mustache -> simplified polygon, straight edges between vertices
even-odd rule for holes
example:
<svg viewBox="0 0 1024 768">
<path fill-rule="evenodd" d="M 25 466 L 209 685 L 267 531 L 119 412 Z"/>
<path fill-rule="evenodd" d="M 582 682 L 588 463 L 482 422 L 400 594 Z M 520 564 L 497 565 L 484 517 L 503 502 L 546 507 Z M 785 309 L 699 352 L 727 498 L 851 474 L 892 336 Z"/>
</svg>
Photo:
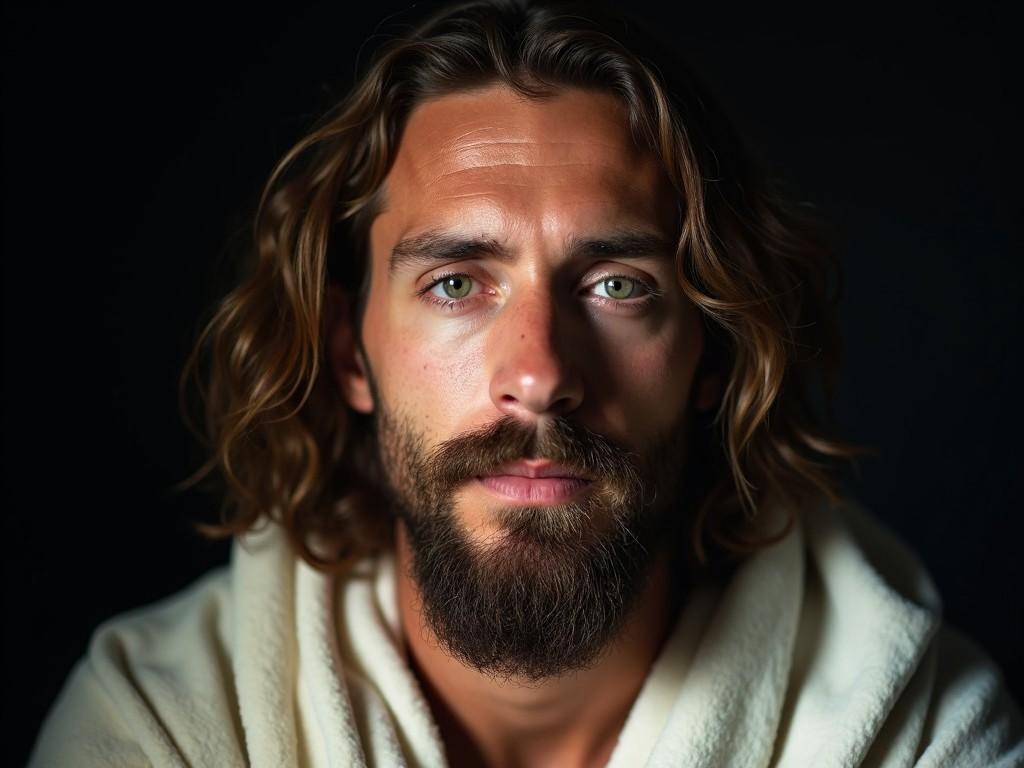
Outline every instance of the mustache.
<svg viewBox="0 0 1024 768">
<path fill-rule="evenodd" d="M 622 445 L 578 423 L 559 416 L 541 426 L 525 424 L 511 416 L 505 416 L 482 427 L 441 442 L 429 454 L 426 462 L 427 480 L 438 490 L 447 490 L 475 477 L 492 472 L 504 464 L 521 459 L 546 459 L 564 466 L 575 473 L 625 490 L 637 485 L 636 455 Z"/>
</svg>

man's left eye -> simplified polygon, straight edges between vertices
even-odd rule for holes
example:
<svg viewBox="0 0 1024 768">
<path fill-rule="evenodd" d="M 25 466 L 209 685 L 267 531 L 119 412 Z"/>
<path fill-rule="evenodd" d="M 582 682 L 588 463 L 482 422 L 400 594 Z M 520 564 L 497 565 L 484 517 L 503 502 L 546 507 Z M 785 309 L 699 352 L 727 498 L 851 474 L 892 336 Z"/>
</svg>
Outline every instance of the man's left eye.
<svg viewBox="0 0 1024 768">
<path fill-rule="evenodd" d="M 642 294 L 644 290 L 642 283 L 637 280 L 623 276 L 615 276 L 607 278 L 596 284 L 595 289 L 598 295 L 617 300 L 623 300 L 636 297 Z"/>
</svg>

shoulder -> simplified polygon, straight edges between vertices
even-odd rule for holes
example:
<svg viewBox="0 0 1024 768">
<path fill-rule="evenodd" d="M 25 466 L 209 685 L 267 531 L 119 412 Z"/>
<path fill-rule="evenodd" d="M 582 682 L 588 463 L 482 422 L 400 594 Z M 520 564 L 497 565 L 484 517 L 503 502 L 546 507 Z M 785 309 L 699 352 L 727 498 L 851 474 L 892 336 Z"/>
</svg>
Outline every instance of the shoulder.
<svg viewBox="0 0 1024 768">
<path fill-rule="evenodd" d="M 72 754 L 76 765 L 173 765 L 235 753 L 237 709 L 231 665 L 233 624 L 229 569 L 222 567 L 209 572 L 183 590 L 150 605 L 114 616 L 95 629 L 86 654 L 74 667 L 40 729 L 30 766 L 66 765 Z"/>
<path fill-rule="evenodd" d="M 943 620 L 941 598 L 924 565 L 905 543 L 867 510 L 852 501 L 834 507 L 822 508 L 805 517 L 809 558 L 808 601 L 821 629 L 839 630 L 836 648 L 844 646 L 838 668 L 857 675 L 843 678 L 827 668 L 819 670 L 833 684 L 842 679 L 858 697 L 867 693 L 873 700 L 875 726 L 865 729 L 866 744 L 870 745 L 868 764 L 911 764 L 921 766 L 1024 766 L 1024 732 L 1020 711 L 1005 689 L 999 669 L 977 645 Z M 864 724 L 872 719 L 866 707 Z"/>
<path fill-rule="evenodd" d="M 1003 682 L 1001 672 L 985 652 L 968 637 L 945 623 L 933 641 L 935 658 L 934 681 L 930 704 L 923 727 L 919 768 L 946 766 L 1024 766 L 1024 723 L 1019 706 L 1011 698 Z"/>
</svg>

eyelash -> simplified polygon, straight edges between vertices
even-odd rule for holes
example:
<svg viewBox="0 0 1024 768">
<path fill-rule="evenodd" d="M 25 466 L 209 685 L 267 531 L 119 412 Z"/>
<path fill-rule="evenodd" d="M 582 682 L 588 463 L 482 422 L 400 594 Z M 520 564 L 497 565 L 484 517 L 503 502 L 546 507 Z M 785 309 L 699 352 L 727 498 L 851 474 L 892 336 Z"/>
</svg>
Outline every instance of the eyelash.
<svg viewBox="0 0 1024 768">
<path fill-rule="evenodd" d="M 664 295 L 664 292 L 656 288 L 646 281 L 635 276 L 623 274 L 609 274 L 592 283 L 591 287 L 597 283 L 619 278 L 627 279 L 636 283 L 645 291 L 645 295 L 636 299 L 628 300 L 620 300 L 599 296 L 594 297 L 604 304 L 610 304 L 615 311 L 638 311 L 646 308 L 657 299 Z M 432 289 L 445 280 L 454 277 L 464 277 L 474 280 L 473 276 L 462 272 L 452 271 L 433 276 L 430 283 L 417 291 L 417 296 L 426 303 L 454 312 L 461 308 L 471 301 L 477 299 L 478 295 L 460 299 L 443 299 L 432 294 Z"/>
</svg>

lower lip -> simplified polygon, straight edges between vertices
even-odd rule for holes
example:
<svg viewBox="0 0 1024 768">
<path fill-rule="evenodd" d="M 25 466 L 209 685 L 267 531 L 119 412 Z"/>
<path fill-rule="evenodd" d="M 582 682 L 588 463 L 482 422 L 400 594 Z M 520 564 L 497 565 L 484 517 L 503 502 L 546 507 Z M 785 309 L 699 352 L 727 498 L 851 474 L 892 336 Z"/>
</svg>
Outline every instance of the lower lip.
<svg viewBox="0 0 1024 768">
<path fill-rule="evenodd" d="M 580 478 L 560 477 L 533 478 L 515 475 L 492 475 L 479 477 L 478 481 L 491 492 L 505 499 L 522 503 L 547 504 L 565 503 L 571 500 L 589 485 L 588 481 Z"/>
</svg>

